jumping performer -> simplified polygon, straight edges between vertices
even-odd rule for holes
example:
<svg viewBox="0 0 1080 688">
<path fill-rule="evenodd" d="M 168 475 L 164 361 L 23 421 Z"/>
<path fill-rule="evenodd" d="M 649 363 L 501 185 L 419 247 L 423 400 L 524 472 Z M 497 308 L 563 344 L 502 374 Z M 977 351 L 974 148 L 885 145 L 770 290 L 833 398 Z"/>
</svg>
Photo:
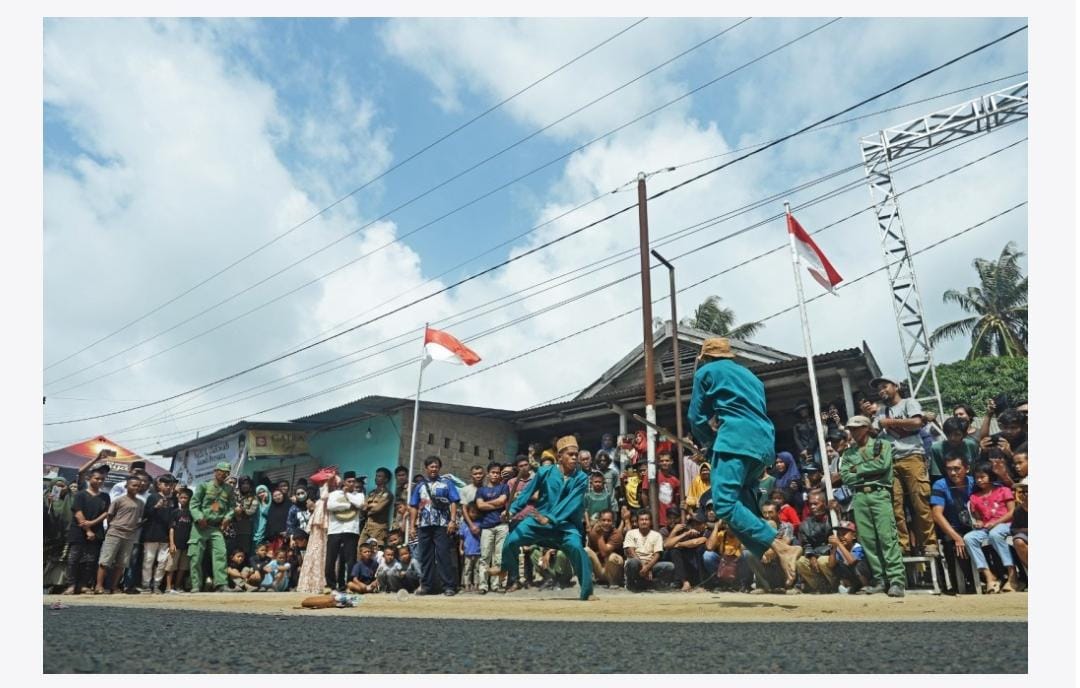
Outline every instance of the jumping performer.
<svg viewBox="0 0 1080 688">
<path fill-rule="evenodd" d="M 592 596 L 593 582 L 591 562 L 585 551 L 582 536 L 584 513 L 584 498 L 589 478 L 578 467 L 578 449 L 576 437 L 567 436 L 556 441 L 557 464 L 540 467 L 528 490 L 521 492 L 510 505 L 510 517 L 525 508 L 536 494 L 535 511 L 517 524 L 507 537 L 503 545 L 501 570 L 503 577 L 508 572 L 518 572 L 519 549 L 524 545 L 537 545 L 562 551 L 569 559 L 580 586 L 580 600 L 596 599 Z M 521 587 L 515 582 L 506 592 L 512 592 Z"/>
<path fill-rule="evenodd" d="M 757 488 L 765 467 L 773 463 L 775 455 L 775 437 L 773 424 L 767 417 L 763 383 L 747 369 L 733 360 L 734 354 L 727 338 L 709 338 L 703 344 L 693 382 L 693 391 L 688 413 L 693 435 L 702 447 L 710 447 L 711 490 L 714 509 L 718 517 L 724 520 L 746 549 L 759 559 L 769 548 L 775 552 L 785 573 L 789 588 L 795 581 L 795 563 L 802 549 L 776 539 L 777 530 L 759 515 Z"/>
</svg>

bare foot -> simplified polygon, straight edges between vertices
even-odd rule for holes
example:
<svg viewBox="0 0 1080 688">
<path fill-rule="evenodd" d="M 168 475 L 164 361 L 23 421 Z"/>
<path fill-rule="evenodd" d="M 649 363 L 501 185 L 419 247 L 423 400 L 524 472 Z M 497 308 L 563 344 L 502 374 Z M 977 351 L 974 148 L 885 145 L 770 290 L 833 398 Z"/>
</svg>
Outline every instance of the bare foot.
<svg viewBox="0 0 1080 688">
<path fill-rule="evenodd" d="M 506 588 L 506 593 L 512 593 L 516 592 L 522 588 L 518 583 L 515 583 Z"/>
<path fill-rule="evenodd" d="M 692 588 L 688 581 L 684 581 L 682 585 L 681 590 L 683 592 L 690 592 Z"/>
<path fill-rule="evenodd" d="M 74 586 L 70 586 L 61 593 L 63 595 L 72 595 L 76 594 Z"/>
<path fill-rule="evenodd" d="M 772 548 L 777 554 L 782 568 L 786 576 L 785 586 L 789 587 L 794 584 L 796 577 L 796 562 L 802 550 L 798 547 L 777 541 L 773 543 Z"/>
<path fill-rule="evenodd" d="M 582 601 L 597 601 L 599 598 L 594 594 L 590 594 L 588 597 L 583 599 Z"/>
</svg>

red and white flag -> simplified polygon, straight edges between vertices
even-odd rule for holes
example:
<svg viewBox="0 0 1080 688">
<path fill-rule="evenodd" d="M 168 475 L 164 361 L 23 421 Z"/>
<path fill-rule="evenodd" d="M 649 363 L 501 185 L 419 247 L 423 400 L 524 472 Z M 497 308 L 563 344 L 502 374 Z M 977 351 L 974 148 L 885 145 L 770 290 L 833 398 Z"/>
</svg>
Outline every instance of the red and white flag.
<svg viewBox="0 0 1080 688">
<path fill-rule="evenodd" d="M 790 213 L 787 216 L 788 231 L 795 239 L 794 245 L 800 259 L 815 280 L 830 292 L 834 292 L 836 286 L 841 282 L 842 278 L 810 236 Z"/>
<path fill-rule="evenodd" d="M 467 347 L 449 333 L 427 327 L 425 333 L 425 349 L 429 358 L 434 360 L 470 366 L 480 362 L 481 358 L 473 351 Z"/>
</svg>

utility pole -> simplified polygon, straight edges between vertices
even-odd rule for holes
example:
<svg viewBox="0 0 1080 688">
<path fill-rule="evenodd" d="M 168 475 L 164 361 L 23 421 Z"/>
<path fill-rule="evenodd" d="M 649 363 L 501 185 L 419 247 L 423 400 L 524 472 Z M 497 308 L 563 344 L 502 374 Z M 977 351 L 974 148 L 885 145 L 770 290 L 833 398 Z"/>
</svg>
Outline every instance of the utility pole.
<svg viewBox="0 0 1080 688">
<path fill-rule="evenodd" d="M 649 241 L 647 207 L 646 175 L 643 171 L 638 173 L 638 186 L 639 223 L 642 300 L 645 405 L 645 417 L 652 424 L 656 424 L 655 399 L 655 381 L 651 297 L 651 286 L 649 256 Z M 647 444 L 649 495 L 650 510 L 654 527 L 659 528 L 659 512 L 656 461 L 656 433 L 653 427 L 647 427 Z"/>
<path fill-rule="evenodd" d="M 675 274 L 675 267 L 654 249 L 650 253 L 655 257 L 667 268 L 669 273 L 669 299 L 671 303 L 671 317 L 674 366 L 675 390 L 676 432 L 679 438 L 683 438 L 683 421 L 681 401 L 681 364 L 679 348 Z M 688 487 L 686 468 L 683 459 L 683 447 L 681 442 L 675 442 L 681 482 L 682 493 L 684 496 Z"/>
</svg>

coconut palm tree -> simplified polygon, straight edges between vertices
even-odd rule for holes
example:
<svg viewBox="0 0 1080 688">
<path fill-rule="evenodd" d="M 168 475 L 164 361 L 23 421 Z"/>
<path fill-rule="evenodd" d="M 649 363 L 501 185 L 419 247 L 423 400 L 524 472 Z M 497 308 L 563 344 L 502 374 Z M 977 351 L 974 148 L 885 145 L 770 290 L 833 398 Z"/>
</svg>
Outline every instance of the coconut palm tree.
<svg viewBox="0 0 1080 688">
<path fill-rule="evenodd" d="M 712 333 L 719 336 L 742 340 L 752 337 L 763 329 L 764 324 L 759 322 L 750 322 L 735 326 L 735 312 L 730 308 L 720 306 L 721 297 L 714 295 L 709 297 L 696 308 L 693 317 L 682 321 L 683 325 Z"/>
<path fill-rule="evenodd" d="M 1027 277 L 1022 274 L 1018 261 L 1024 255 L 1009 241 L 996 261 L 978 258 L 972 263 L 980 279 L 980 287 L 968 287 L 964 292 L 952 289 L 945 291 L 942 298 L 945 303 L 954 303 L 972 316 L 937 327 L 929 339 L 932 345 L 956 336 L 969 335 L 972 343 L 966 358 L 997 356 L 1011 357 L 1027 356 L 1028 338 L 1028 312 Z"/>
</svg>

